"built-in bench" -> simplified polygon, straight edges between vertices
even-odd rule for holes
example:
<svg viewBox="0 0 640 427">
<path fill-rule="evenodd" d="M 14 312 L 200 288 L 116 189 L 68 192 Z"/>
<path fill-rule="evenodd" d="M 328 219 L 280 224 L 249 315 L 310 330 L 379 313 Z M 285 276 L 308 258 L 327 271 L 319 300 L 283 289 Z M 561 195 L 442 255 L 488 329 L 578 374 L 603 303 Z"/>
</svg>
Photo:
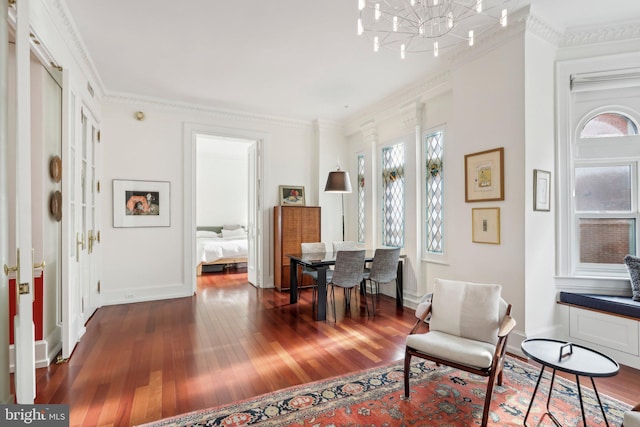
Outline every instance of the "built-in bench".
<svg viewBox="0 0 640 427">
<path fill-rule="evenodd" d="M 599 311 L 637 319 L 640 319 L 640 301 L 634 301 L 630 297 L 574 293 L 561 291 L 559 297 L 560 302 L 572 305 L 589 308 Z"/>
<path fill-rule="evenodd" d="M 559 292 L 558 304 L 564 307 L 560 310 L 565 328 L 565 339 L 594 348 L 614 358 L 620 363 L 640 369 L 640 302 L 634 301 L 629 297 L 563 292 Z"/>
</svg>

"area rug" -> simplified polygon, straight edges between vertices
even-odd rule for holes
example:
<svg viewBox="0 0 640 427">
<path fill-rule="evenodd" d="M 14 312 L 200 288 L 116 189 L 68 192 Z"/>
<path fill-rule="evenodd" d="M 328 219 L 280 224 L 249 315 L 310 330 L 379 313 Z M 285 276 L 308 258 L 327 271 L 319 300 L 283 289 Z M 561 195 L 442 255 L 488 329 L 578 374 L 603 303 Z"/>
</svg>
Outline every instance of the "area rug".
<svg viewBox="0 0 640 427">
<path fill-rule="evenodd" d="M 147 424 L 143 427 L 194 426 L 428 426 L 461 427 L 477 425 L 481 422 L 486 386 L 486 378 L 443 366 L 438 367 L 428 361 L 412 364 L 410 401 L 403 400 L 403 362 L 399 361 L 390 365 L 336 378 L 289 388 L 232 404 L 189 413 Z M 494 389 L 489 422 L 491 426 L 522 426 L 540 369 L 508 356 L 505 362 L 504 383 Z M 551 411 L 564 426 L 583 425 L 575 382 L 556 377 L 550 407 Z M 527 422 L 528 426 L 541 426 L 554 425 L 549 417 L 544 415 L 550 375 L 546 370 Z M 588 426 L 606 426 L 593 391 L 582 386 Z M 631 406 L 600 394 L 609 426 L 620 426 L 625 411 Z"/>
</svg>

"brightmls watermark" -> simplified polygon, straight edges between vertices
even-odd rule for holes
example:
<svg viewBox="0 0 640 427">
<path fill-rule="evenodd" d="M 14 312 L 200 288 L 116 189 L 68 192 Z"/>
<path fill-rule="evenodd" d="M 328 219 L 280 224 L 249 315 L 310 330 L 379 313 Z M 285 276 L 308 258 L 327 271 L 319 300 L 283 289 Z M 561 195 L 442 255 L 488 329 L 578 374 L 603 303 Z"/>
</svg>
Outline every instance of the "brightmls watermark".
<svg viewBox="0 0 640 427">
<path fill-rule="evenodd" d="M 69 427 L 69 405 L 63 404 L 36 404 L 32 405 L 16 404 L 0 404 L 0 425 L 9 427 L 26 426 L 59 427 Z"/>
</svg>

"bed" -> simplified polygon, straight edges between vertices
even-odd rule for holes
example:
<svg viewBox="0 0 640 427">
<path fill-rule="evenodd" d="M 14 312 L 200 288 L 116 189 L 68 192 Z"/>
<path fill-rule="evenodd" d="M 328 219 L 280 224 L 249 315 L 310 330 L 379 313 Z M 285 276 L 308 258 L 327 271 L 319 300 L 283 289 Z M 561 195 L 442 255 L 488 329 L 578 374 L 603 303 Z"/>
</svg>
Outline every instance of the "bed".
<svg viewBox="0 0 640 427">
<path fill-rule="evenodd" d="M 197 275 L 200 276 L 203 272 L 212 271 L 222 271 L 225 267 L 247 262 L 248 252 L 248 240 L 246 230 L 240 226 L 228 226 L 198 226 L 196 233 Z"/>
</svg>

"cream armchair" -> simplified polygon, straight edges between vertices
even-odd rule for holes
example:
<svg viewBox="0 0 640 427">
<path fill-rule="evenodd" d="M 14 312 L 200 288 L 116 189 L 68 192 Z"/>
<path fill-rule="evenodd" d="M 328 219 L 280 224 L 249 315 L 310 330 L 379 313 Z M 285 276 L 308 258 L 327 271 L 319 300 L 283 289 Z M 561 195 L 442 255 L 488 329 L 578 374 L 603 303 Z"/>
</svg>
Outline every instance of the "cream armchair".
<svg viewBox="0 0 640 427">
<path fill-rule="evenodd" d="M 500 297 L 501 286 L 480 284 L 466 282 L 436 279 L 431 299 L 420 304 L 416 310 L 417 321 L 406 340 L 404 375 L 405 398 L 409 400 L 410 394 L 409 378 L 411 358 L 415 356 L 476 374 L 488 377 L 487 387 L 482 421 L 481 425 L 486 426 L 495 381 L 502 385 L 502 373 L 508 335 L 514 328 L 517 322 L 510 316 L 511 306 Z M 425 320 L 430 315 L 428 332 L 418 333 L 426 324 Z"/>
<path fill-rule="evenodd" d="M 640 427 L 640 404 L 637 404 L 632 410 L 625 413 L 622 425 L 622 427 Z"/>
</svg>

